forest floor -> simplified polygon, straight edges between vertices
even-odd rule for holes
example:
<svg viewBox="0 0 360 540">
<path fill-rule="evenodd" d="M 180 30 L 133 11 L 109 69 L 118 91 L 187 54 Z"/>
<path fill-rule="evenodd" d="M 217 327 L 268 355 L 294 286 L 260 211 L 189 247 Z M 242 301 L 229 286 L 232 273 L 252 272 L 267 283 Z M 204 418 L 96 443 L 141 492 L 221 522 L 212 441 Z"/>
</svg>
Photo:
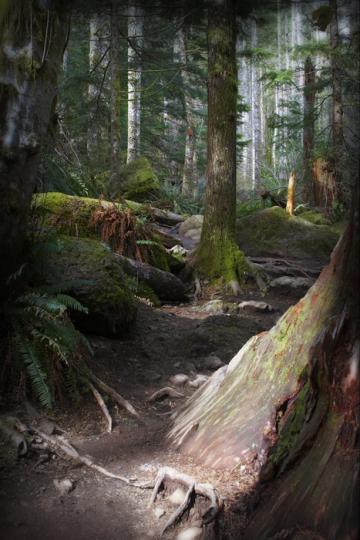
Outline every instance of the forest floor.
<svg viewBox="0 0 360 540">
<path fill-rule="evenodd" d="M 204 468 L 169 445 L 166 435 L 171 421 L 169 414 L 185 399 L 166 399 L 149 404 L 148 398 L 155 391 L 170 385 L 169 378 L 176 374 L 212 374 L 206 367 L 206 358 L 212 353 L 227 364 L 250 337 L 271 327 L 285 310 L 298 300 L 292 296 L 280 297 L 269 295 L 263 297 L 252 291 L 235 301 L 259 299 L 274 306 L 274 312 L 212 315 L 201 310 L 205 299 L 197 304 L 167 305 L 155 309 L 144 304 L 140 305 L 137 322 L 131 334 L 124 340 L 112 340 L 96 337 L 89 338 L 95 352 L 90 362 L 95 372 L 135 406 L 144 421 L 140 423 L 125 412 L 109 405 L 114 421 L 112 434 L 107 433 L 104 418 L 96 404 L 90 398 L 76 408 L 70 408 L 55 415 L 55 422 L 66 432 L 66 436 L 82 454 L 89 455 L 96 462 L 121 475 L 141 481 L 154 481 L 159 467 L 170 466 L 193 476 L 198 481 L 211 483 L 225 500 L 225 516 L 218 538 L 239 538 L 239 531 L 245 523 L 248 503 L 251 499 L 252 479 L 243 470 L 221 471 Z M 0 537 L 9 540 L 135 540 L 159 537 L 159 532 L 176 507 L 171 506 L 166 493 L 159 497 L 152 508 L 147 508 L 151 491 L 131 487 L 56 456 L 39 463 L 39 454 L 18 458 L 0 441 Z M 183 522 L 163 535 L 165 539 L 176 538 L 179 531 L 197 520 L 196 512 L 190 512 L 187 523 Z M 62 496 L 54 485 L 54 480 L 72 480 L 73 490 Z M 189 396 L 195 390 L 186 385 L 177 390 Z M 156 516 L 154 509 L 163 509 L 162 517 Z M 214 537 L 205 533 L 205 539 Z"/>
</svg>

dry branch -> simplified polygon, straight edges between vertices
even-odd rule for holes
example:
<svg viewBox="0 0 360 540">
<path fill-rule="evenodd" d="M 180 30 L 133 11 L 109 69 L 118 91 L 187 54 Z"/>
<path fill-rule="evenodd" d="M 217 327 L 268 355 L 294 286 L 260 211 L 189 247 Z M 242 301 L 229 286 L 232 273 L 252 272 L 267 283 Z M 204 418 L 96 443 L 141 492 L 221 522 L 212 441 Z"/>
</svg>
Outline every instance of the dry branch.
<svg viewBox="0 0 360 540">
<path fill-rule="evenodd" d="M 139 419 L 139 415 L 133 406 L 125 399 L 113 389 L 91 372 L 89 372 L 89 377 L 91 380 L 117 403 L 122 407 L 126 409 L 132 415 Z"/>
<path fill-rule="evenodd" d="M 89 382 L 89 386 L 102 412 L 106 419 L 108 424 L 107 429 L 107 430 L 110 434 L 112 430 L 112 418 L 106 405 L 101 395 L 97 389 L 90 383 Z"/>
</svg>

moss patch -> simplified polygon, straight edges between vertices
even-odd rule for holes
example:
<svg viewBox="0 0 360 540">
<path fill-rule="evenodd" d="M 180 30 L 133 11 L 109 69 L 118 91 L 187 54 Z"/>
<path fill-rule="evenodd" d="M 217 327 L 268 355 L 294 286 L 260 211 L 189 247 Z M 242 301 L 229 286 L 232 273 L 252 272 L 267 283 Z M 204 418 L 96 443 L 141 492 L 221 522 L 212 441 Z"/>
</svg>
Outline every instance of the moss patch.
<svg viewBox="0 0 360 540">
<path fill-rule="evenodd" d="M 112 180 L 110 189 L 113 195 L 117 196 L 122 195 L 127 198 L 137 201 L 144 201 L 148 200 L 149 196 L 158 190 L 160 186 L 158 179 L 150 164 L 149 160 L 145 157 L 140 157 L 120 169 L 119 174 L 114 178 Z"/>
<path fill-rule="evenodd" d="M 327 226 L 331 225 L 331 222 L 320 212 L 315 211 L 317 210 L 308 210 L 304 212 L 299 216 L 299 217 L 304 220 L 316 225 L 320 225 Z"/>
<path fill-rule="evenodd" d="M 292 257 L 307 259 L 308 258 L 324 261 L 328 259 L 338 239 L 338 235 L 328 227 L 321 226 L 313 224 L 299 217 L 289 216 L 281 207 L 271 207 L 237 220 L 237 240 L 240 247 L 248 256 L 269 256 Z"/>
</svg>

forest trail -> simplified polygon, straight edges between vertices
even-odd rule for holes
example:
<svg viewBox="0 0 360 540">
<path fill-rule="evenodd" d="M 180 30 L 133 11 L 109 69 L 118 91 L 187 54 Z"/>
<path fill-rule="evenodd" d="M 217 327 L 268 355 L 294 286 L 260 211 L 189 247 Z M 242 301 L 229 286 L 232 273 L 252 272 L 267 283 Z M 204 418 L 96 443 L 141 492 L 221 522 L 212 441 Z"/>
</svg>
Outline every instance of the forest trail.
<svg viewBox="0 0 360 540">
<path fill-rule="evenodd" d="M 167 446 L 165 436 L 171 420 L 169 415 L 184 399 L 166 399 L 149 403 L 148 398 L 156 391 L 166 386 L 171 386 L 170 377 L 182 373 L 194 379 L 197 374 L 211 375 L 207 362 L 209 355 L 214 355 L 227 363 L 251 336 L 270 328 L 278 318 L 297 299 L 291 296 L 278 297 L 272 294 L 263 297 L 254 292 L 236 300 L 261 300 L 273 306 L 273 312 L 243 312 L 239 314 L 213 314 L 203 311 L 205 299 L 198 304 L 165 305 L 157 309 L 141 303 L 136 324 L 131 334 L 121 341 L 95 337 L 90 338 L 94 351 L 91 367 L 136 407 L 145 423 L 139 423 L 122 410 L 110 408 L 114 421 L 114 431 L 108 435 L 104 419 L 95 403 L 89 399 L 79 407 L 56 415 L 56 423 L 66 431 L 66 436 L 82 454 L 88 455 L 97 463 L 118 474 L 141 481 L 154 481 L 159 467 L 170 466 L 193 476 L 198 481 L 211 483 L 225 499 L 225 508 L 229 509 L 221 538 L 231 538 L 231 523 L 239 529 L 245 518 L 245 507 L 241 500 L 241 494 L 248 498 L 251 481 L 244 471 L 215 471 L 204 468 Z M 20 459 L 9 453 L 8 447 L 0 446 L 0 462 L 2 482 L 0 488 L 0 537 L 9 540 L 131 540 L 157 538 L 162 527 L 176 507 L 171 506 L 167 498 L 159 498 L 152 509 L 147 508 L 151 491 L 129 487 L 118 481 L 106 478 L 86 468 L 59 458 L 41 461 L 41 453 Z M 54 480 L 71 479 L 74 489 L 62 497 L 56 488 Z M 174 538 L 187 525 L 183 522 L 176 528 L 170 529 L 162 538 Z M 185 395 L 189 395 L 195 390 L 188 385 L 176 388 Z M 196 521 L 197 515 L 190 512 L 188 523 Z M 160 508 L 165 512 L 160 518 L 155 515 L 155 510 Z M 227 298 L 228 303 L 235 298 Z"/>
</svg>

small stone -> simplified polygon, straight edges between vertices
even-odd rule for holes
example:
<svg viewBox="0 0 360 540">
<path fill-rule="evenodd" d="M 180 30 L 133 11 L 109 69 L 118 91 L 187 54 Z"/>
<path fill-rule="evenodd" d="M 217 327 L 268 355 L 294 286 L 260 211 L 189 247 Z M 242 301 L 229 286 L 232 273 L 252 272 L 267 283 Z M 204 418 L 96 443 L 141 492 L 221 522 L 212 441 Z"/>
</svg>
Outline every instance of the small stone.
<svg viewBox="0 0 360 540">
<path fill-rule="evenodd" d="M 274 309 L 271 305 L 261 301 L 255 301 L 251 300 L 249 301 L 244 301 L 242 302 L 238 305 L 239 309 L 248 311 L 263 312 L 270 312 L 274 311 Z"/>
<path fill-rule="evenodd" d="M 202 535 L 202 528 L 198 527 L 192 527 L 185 529 L 178 534 L 176 538 L 176 540 L 194 540 L 199 539 Z"/>
<path fill-rule="evenodd" d="M 67 495 L 69 493 L 75 488 L 74 484 L 71 480 L 66 478 L 66 479 L 59 480 L 55 479 L 54 482 L 55 487 L 59 492 L 61 496 Z"/>
<path fill-rule="evenodd" d="M 154 510 L 154 514 L 157 519 L 159 519 L 165 514 L 165 510 L 164 509 L 159 507 Z"/>
<path fill-rule="evenodd" d="M 185 384 L 189 379 L 189 378 L 187 375 L 183 374 L 176 374 L 169 379 L 170 383 L 176 386 L 181 386 Z"/>
<path fill-rule="evenodd" d="M 171 503 L 178 506 L 179 505 L 183 503 L 186 496 L 186 494 L 184 490 L 180 488 L 177 488 L 170 496 L 168 499 Z"/>
<path fill-rule="evenodd" d="M 220 358 L 214 355 L 209 355 L 203 362 L 203 367 L 210 370 L 216 370 L 223 366 L 224 364 Z"/>
</svg>

